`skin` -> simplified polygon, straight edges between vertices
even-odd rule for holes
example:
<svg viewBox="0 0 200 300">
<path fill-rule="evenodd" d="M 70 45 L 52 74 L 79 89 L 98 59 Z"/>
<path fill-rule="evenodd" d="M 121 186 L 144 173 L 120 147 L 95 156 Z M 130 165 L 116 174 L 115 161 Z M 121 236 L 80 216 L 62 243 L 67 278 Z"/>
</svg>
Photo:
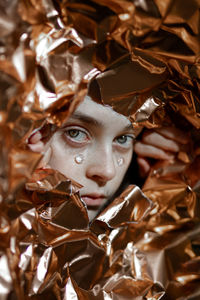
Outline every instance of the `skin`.
<svg viewBox="0 0 200 300">
<path fill-rule="evenodd" d="M 137 160 L 139 167 L 140 176 L 144 178 L 147 176 L 150 171 L 151 167 L 151 159 L 173 161 L 173 160 L 178 152 L 187 150 L 188 145 L 190 141 L 190 136 L 187 132 L 183 132 L 178 129 L 174 127 L 162 127 L 164 128 L 159 128 L 151 130 L 145 130 L 141 139 L 141 140 L 137 141 L 135 145 L 135 151 L 137 154 Z"/>
<path fill-rule="evenodd" d="M 131 161 L 134 149 L 134 132 L 130 121 L 124 116 L 113 111 L 111 107 L 101 105 L 94 102 L 87 96 L 67 121 L 52 137 L 47 146 L 42 141 L 42 136 L 39 131 L 33 134 L 29 140 L 29 147 L 34 151 L 40 152 L 45 151 L 43 164 L 59 171 L 68 177 L 82 184 L 83 188 L 80 189 L 80 193 L 83 200 L 87 205 L 89 218 L 92 219 L 106 202 L 113 197 L 120 186 L 126 173 Z M 146 130 L 141 140 L 135 144 L 135 151 L 138 155 L 137 159 L 140 167 L 140 173 L 143 177 L 147 176 L 151 166 L 149 158 L 168 160 L 173 160 L 174 155 L 188 142 L 188 136 L 174 128 L 163 128 L 155 130 Z M 82 157 L 82 162 L 77 164 L 76 157 Z M 120 166 L 118 160 L 124 161 Z"/>
<path fill-rule="evenodd" d="M 80 191 L 81 196 L 83 200 L 87 205 L 90 218 L 94 217 L 98 209 L 108 201 L 115 193 L 119 187 L 130 164 L 133 153 L 133 147 L 134 135 L 132 126 L 129 120 L 125 117 L 115 112 L 109 107 L 97 104 L 87 97 L 79 106 L 74 113 L 60 129 L 54 134 L 49 143 L 45 159 L 50 167 L 59 171 L 68 177 L 78 182 L 83 186 Z M 32 146 L 32 150 L 42 151 L 44 146 L 39 139 L 38 141 L 38 136 L 34 135 L 31 140 Z M 82 163 L 76 163 L 76 156 L 84 158 Z M 120 166 L 118 160 L 124 161 Z"/>
</svg>

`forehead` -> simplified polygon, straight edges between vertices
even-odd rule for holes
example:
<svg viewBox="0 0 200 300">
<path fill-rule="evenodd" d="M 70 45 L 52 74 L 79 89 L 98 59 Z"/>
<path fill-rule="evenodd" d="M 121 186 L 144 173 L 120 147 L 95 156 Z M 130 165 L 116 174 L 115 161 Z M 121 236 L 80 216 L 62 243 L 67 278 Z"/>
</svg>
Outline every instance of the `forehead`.
<svg viewBox="0 0 200 300">
<path fill-rule="evenodd" d="M 88 96 L 86 96 L 83 102 L 80 104 L 72 115 L 71 118 L 75 118 L 79 116 L 85 116 L 93 118 L 98 123 L 103 125 L 106 124 L 112 125 L 110 124 L 115 124 L 115 126 L 121 126 L 125 127 L 130 126 L 131 128 L 131 123 L 128 118 L 116 112 L 109 106 L 102 105 L 95 102 Z"/>
</svg>

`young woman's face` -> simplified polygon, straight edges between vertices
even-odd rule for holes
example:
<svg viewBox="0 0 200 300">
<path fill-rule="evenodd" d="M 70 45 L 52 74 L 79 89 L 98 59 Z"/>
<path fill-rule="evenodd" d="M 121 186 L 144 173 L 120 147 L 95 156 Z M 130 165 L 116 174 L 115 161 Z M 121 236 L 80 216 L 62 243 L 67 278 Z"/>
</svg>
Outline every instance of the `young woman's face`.
<svg viewBox="0 0 200 300">
<path fill-rule="evenodd" d="M 92 217 L 102 205 L 115 194 L 121 183 L 132 159 L 134 134 L 130 121 L 122 115 L 117 113 L 110 108 L 96 103 L 87 96 L 84 101 L 80 104 L 74 113 L 61 128 L 53 136 L 51 140 L 51 157 L 49 163 L 52 168 L 59 171 L 68 177 L 80 183 L 84 187 L 79 191 L 83 200 L 88 206 L 89 214 Z"/>
</svg>

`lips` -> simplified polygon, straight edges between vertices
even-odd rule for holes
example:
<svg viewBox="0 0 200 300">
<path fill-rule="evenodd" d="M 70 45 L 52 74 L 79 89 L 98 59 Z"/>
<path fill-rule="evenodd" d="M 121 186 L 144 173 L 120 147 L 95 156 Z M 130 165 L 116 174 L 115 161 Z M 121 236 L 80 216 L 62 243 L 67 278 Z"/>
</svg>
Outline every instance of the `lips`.
<svg viewBox="0 0 200 300">
<path fill-rule="evenodd" d="M 104 203 L 106 198 L 105 195 L 99 194 L 90 194 L 86 195 L 82 195 L 81 197 L 85 203 L 89 206 L 100 206 Z"/>
</svg>

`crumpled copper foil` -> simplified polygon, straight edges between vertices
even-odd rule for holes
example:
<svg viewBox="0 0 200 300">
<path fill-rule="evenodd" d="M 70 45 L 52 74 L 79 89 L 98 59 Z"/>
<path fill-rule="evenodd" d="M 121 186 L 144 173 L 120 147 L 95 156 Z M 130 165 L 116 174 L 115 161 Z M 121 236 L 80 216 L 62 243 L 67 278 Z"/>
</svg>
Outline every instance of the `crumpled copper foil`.
<svg viewBox="0 0 200 300">
<path fill-rule="evenodd" d="M 85 1 L 71 0 L 7 0 L 0 2 L 0 142 L 1 146 L 0 191 L 0 299 L 93 300 L 162 299 L 166 300 L 183 299 L 200 300 L 200 120 L 200 0 L 131 0 L 89 0 Z M 90 85 L 90 94 L 99 95 L 93 100 L 112 106 L 114 110 L 128 116 L 139 133 L 143 127 L 151 128 L 166 126 L 175 126 L 191 134 L 191 143 L 186 151 L 178 153 L 175 163 L 157 163 L 153 168 L 142 189 L 134 185 L 130 186 L 89 224 L 86 208 L 79 195 L 80 185 L 52 169 L 36 169 L 43 155 L 28 150 L 27 141 L 33 130 L 41 129 L 45 131 L 47 140 L 84 98 Z"/>
</svg>

